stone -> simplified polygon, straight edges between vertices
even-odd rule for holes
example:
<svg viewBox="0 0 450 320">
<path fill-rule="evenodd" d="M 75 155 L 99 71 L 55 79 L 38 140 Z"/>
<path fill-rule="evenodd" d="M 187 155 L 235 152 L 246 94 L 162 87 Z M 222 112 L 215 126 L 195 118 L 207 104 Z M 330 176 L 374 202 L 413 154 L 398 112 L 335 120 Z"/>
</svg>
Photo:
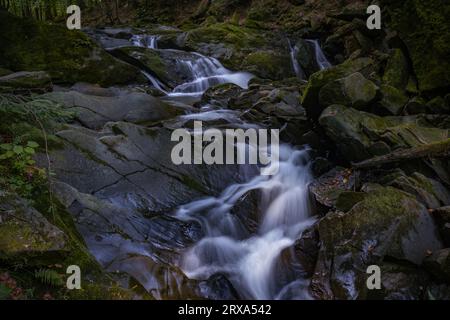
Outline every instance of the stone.
<svg viewBox="0 0 450 320">
<path fill-rule="evenodd" d="M 316 119 L 318 118 L 326 106 L 322 106 L 319 101 L 319 95 L 320 89 L 328 83 L 348 76 L 356 72 L 360 72 L 364 75 L 366 70 L 370 69 L 374 62 L 369 58 L 359 58 L 354 60 L 348 60 L 341 64 L 315 73 L 309 78 L 308 84 L 304 91 L 301 99 L 303 107 L 307 110 L 309 117 Z"/>
<path fill-rule="evenodd" d="M 406 58 L 401 49 L 395 48 L 397 49 L 393 49 L 391 55 L 390 55 L 385 68 L 382 80 L 386 84 L 396 88 L 399 90 L 404 90 L 408 84 L 409 76 L 408 63 Z"/>
<path fill-rule="evenodd" d="M 16 195 L 0 190 L 0 260 L 12 262 L 17 264 L 25 262 L 29 264 L 47 264 L 53 261 L 58 261 L 69 251 L 68 240 L 64 232 L 49 222 L 40 212 L 35 209 L 24 199 Z"/>
<path fill-rule="evenodd" d="M 334 104 L 340 104 L 357 108 L 365 107 L 371 103 L 375 98 L 377 94 L 378 88 L 372 81 L 368 80 L 360 73 L 356 72 L 344 78 L 330 82 L 321 88 L 319 92 L 319 101 L 322 106 L 328 106 Z"/>
<path fill-rule="evenodd" d="M 330 289 L 335 299 L 366 299 L 368 292 L 366 284 L 367 276 L 366 270 L 369 265 L 377 264 L 385 257 L 391 257 L 397 260 L 405 260 L 417 265 L 421 264 L 430 251 L 434 252 L 442 248 L 433 220 L 423 205 L 418 202 L 410 195 L 392 187 L 373 186 L 370 190 L 366 188 L 367 194 L 364 200 L 358 203 L 347 213 L 337 212 L 330 213 L 318 222 L 318 227 L 319 238 L 322 244 L 319 252 L 319 256 L 312 282 L 313 291 L 326 292 Z"/>
<path fill-rule="evenodd" d="M 402 112 L 405 106 L 408 101 L 408 99 L 404 93 L 394 87 L 387 85 L 382 85 L 380 88 L 381 100 L 377 102 L 377 109 L 378 113 L 390 115 L 400 115 Z"/>
<path fill-rule="evenodd" d="M 424 267 L 437 278 L 446 282 L 450 282 L 450 248 L 447 248 L 433 252 L 431 256 L 427 257 L 424 262 Z"/>
<path fill-rule="evenodd" d="M 45 72 L 27 72 L 23 71 L 14 73 L 0 77 L 0 92 L 17 94 L 24 93 L 44 93 L 52 90 L 52 84 L 50 76 Z"/>
</svg>

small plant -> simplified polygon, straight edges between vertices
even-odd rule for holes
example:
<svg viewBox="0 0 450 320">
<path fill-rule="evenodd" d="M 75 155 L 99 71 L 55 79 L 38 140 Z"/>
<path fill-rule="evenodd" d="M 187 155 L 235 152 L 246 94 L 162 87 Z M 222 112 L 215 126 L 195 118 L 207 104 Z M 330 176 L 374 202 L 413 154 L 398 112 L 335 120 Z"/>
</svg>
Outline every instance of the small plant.
<svg viewBox="0 0 450 320">
<path fill-rule="evenodd" d="M 39 280 L 42 284 L 54 287 L 59 287 L 64 285 L 64 281 L 62 275 L 55 271 L 56 270 L 48 269 L 40 269 L 35 271 L 34 276 L 37 280 Z"/>
<path fill-rule="evenodd" d="M 40 145 L 32 140 L 22 144 L 16 141 L 9 143 L 0 144 L 0 171 L 1 175 L 0 180 L 0 184 L 11 190 L 15 191 L 24 196 L 31 198 L 32 191 L 37 186 L 41 185 L 45 182 L 46 176 L 45 170 L 35 166 L 35 161 L 33 157 Z"/>
</svg>

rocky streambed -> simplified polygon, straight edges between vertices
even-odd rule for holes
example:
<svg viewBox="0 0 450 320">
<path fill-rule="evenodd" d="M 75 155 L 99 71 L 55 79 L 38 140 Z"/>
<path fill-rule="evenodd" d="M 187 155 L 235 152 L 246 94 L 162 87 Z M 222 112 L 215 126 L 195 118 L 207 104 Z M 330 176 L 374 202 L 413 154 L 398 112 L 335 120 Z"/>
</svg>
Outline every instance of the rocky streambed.
<svg viewBox="0 0 450 320">
<path fill-rule="evenodd" d="M 31 99 L 48 101 L 73 114 L 71 120 L 57 126 L 47 139 L 48 148 L 35 156 L 38 166 L 51 170 L 50 193 L 58 215 L 45 213 L 46 199 L 31 203 L 8 189 L 0 192 L 0 258 L 7 271 L 20 264 L 37 268 L 54 264 L 81 265 L 84 290 L 70 294 L 75 298 L 226 299 L 449 299 L 449 230 L 450 180 L 448 162 L 450 100 L 446 82 L 434 83 L 417 64 L 414 40 L 386 32 L 367 32 L 355 12 L 337 15 L 333 31 L 301 34 L 252 29 L 233 24 L 219 23 L 186 31 L 172 27 L 91 29 L 72 34 L 70 41 L 49 43 L 44 52 L 41 36 L 49 26 L 35 26 L 39 31 L 25 41 L 12 37 L 6 39 L 10 45 L 2 54 L 0 89 L 5 94 L 32 94 Z M 210 128 L 275 128 L 281 130 L 280 172 L 272 177 L 260 177 L 255 165 L 173 165 L 171 132 L 178 128 L 191 128 L 197 119 Z M 382 271 L 382 290 L 367 290 L 367 268 L 371 265 L 378 265 Z M 2 20 L 25 32 L 22 21 L 2 12 Z M 53 37 L 63 39 L 68 31 L 52 26 Z M 28 50 L 25 56 L 17 56 L 17 50 Z"/>
</svg>

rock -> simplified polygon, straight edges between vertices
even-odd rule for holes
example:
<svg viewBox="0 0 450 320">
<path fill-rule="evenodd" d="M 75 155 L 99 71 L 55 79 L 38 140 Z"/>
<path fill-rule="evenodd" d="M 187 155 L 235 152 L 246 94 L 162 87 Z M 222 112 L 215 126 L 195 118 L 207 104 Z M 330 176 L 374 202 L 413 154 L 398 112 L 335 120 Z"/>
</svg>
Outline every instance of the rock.
<svg viewBox="0 0 450 320">
<path fill-rule="evenodd" d="M 0 92 L 17 94 L 20 93 L 44 93 L 52 90 L 52 84 L 50 76 L 44 72 L 18 72 L 0 77 Z"/>
<path fill-rule="evenodd" d="M 413 115 L 417 114 L 426 113 L 427 109 L 426 106 L 426 102 L 423 98 L 419 97 L 413 97 L 413 98 L 409 100 L 404 109 L 405 113 L 409 115 Z"/>
<path fill-rule="evenodd" d="M 311 184 L 309 188 L 311 192 L 315 197 L 316 201 L 327 208 L 331 208 L 335 206 L 337 201 L 339 197 L 343 192 L 351 190 L 355 188 L 356 178 L 355 174 L 350 169 L 346 169 L 341 167 L 336 167 L 321 176 L 313 182 Z"/>
<path fill-rule="evenodd" d="M 49 73 L 54 83 L 73 83 L 82 81 L 107 86 L 115 84 L 140 83 L 147 82 L 138 69 L 134 67 L 115 59 L 81 32 L 76 30 L 68 30 L 65 26 L 54 24 L 48 24 L 16 17 L 3 10 L 0 13 L 0 30 L 9 30 L 0 34 L 0 41 L 4 49 L 0 54 L 0 65 L 14 71 L 45 71 Z"/>
<path fill-rule="evenodd" d="M 58 261 L 68 252 L 67 237 L 59 228 L 53 225 L 39 212 L 28 204 L 27 201 L 16 195 L 0 191 L 0 259 L 5 261 L 13 262 L 17 264 L 25 262 L 29 264 L 47 264 L 53 261 Z"/>
<path fill-rule="evenodd" d="M 423 3 L 419 1 L 411 0 L 400 2 L 395 2 L 389 1 L 388 8 L 388 12 L 391 20 L 389 24 L 390 28 L 399 32 L 399 35 L 407 47 L 413 66 L 414 72 L 417 77 L 420 91 L 428 92 L 438 90 L 445 91 L 450 85 L 450 74 L 446 71 L 450 69 L 450 62 L 447 57 L 446 53 L 450 51 L 450 26 L 447 18 L 450 14 L 450 9 L 443 0 L 434 0 Z"/>
<path fill-rule="evenodd" d="M 368 113 L 338 105 L 333 105 L 324 110 L 319 120 L 319 122 L 324 129 L 328 137 L 334 141 L 343 156 L 350 161 L 360 161 L 375 156 L 386 154 L 392 150 L 403 149 L 447 140 L 448 134 L 448 130 L 434 128 L 423 126 L 412 117 L 381 117 Z"/>
<path fill-rule="evenodd" d="M 355 60 L 348 60 L 341 64 L 318 72 L 312 75 L 309 80 L 308 84 L 303 93 L 302 100 L 302 106 L 306 109 L 309 116 L 314 119 L 318 118 L 325 107 L 319 104 L 319 95 L 320 89 L 328 83 L 345 77 L 357 72 L 364 74 L 366 70 L 370 68 L 373 64 L 373 60 L 369 58 L 359 58 Z"/>
<path fill-rule="evenodd" d="M 365 107 L 371 103 L 375 99 L 378 89 L 378 88 L 374 83 L 366 79 L 361 73 L 357 72 L 342 79 L 336 80 L 328 83 L 319 90 L 319 101 L 322 106 L 328 106 L 334 104 L 340 104 L 357 108 Z"/>
<path fill-rule="evenodd" d="M 208 280 L 200 282 L 199 287 L 202 297 L 211 300 L 239 300 L 240 296 L 231 283 L 224 275 L 220 274 L 216 274 L 211 276 Z"/>
<path fill-rule="evenodd" d="M 172 161 L 171 155 L 172 149 L 178 142 L 171 141 L 172 130 L 161 128 L 148 128 L 130 123 L 122 122 L 109 123 L 99 132 L 74 126 L 69 126 L 56 134 L 64 141 L 63 147 L 52 151 L 50 157 L 53 162 L 52 167 L 56 178 L 72 186 L 83 193 L 92 194 L 101 199 L 110 200 L 118 206 L 138 209 L 144 212 L 167 212 L 182 204 L 187 203 L 206 194 L 214 195 L 221 191 L 230 184 L 246 179 L 246 175 L 239 172 L 239 166 L 227 165 L 175 165 Z M 45 164 L 45 155 L 39 155 L 38 160 Z"/>
<path fill-rule="evenodd" d="M 367 294 L 367 299 L 374 300 L 422 300 L 424 295 L 424 289 L 430 280 L 426 272 L 413 265 L 383 262 L 380 266 L 382 276 L 381 277 L 381 290 L 369 290 Z"/>
<path fill-rule="evenodd" d="M 116 121 L 123 121 L 142 124 L 153 124 L 173 117 L 180 113 L 180 111 L 156 98 L 144 93 L 128 92 L 120 92 L 111 96 L 89 95 L 74 91 L 66 92 L 55 92 L 44 95 L 43 97 L 62 104 L 67 108 L 75 113 L 76 119 L 88 128 L 95 129 L 101 129 L 107 122 Z"/>
<path fill-rule="evenodd" d="M 402 111 L 408 101 L 408 99 L 405 94 L 404 94 L 399 90 L 394 87 L 386 85 L 382 85 L 380 88 L 381 100 L 377 102 L 377 111 L 380 110 L 379 112 L 383 114 L 394 115 L 399 115 Z"/>
<path fill-rule="evenodd" d="M 320 245 L 317 231 L 313 226 L 303 232 L 300 238 L 295 242 L 294 246 L 295 256 L 299 261 L 303 272 L 305 272 L 306 277 L 310 277 L 313 275 L 318 255 Z"/>
<path fill-rule="evenodd" d="M 192 71 L 189 67 L 199 59 L 199 56 L 188 52 L 176 50 L 165 50 L 151 49 L 140 47 L 124 47 L 113 50 L 112 53 L 122 59 L 131 63 L 136 64 L 150 72 L 154 75 L 170 88 L 174 88 L 179 85 L 194 80 L 193 77 Z M 180 63 L 180 61 L 185 61 L 188 63 Z"/>
<path fill-rule="evenodd" d="M 408 84 L 409 76 L 408 63 L 404 54 L 401 49 L 393 49 L 391 54 L 387 62 L 383 77 L 383 82 L 388 85 L 396 88 L 399 90 L 404 90 Z"/>
<path fill-rule="evenodd" d="M 446 246 L 450 246 L 450 206 L 446 206 L 444 207 L 438 208 L 432 211 L 432 214 L 435 220 L 437 225 L 438 225 L 441 236 Z"/>
<path fill-rule="evenodd" d="M 202 103 L 205 104 L 210 103 L 219 106 L 223 108 L 228 108 L 230 101 L 238 96 L 243 90 L 242 88 L 234 84 L 230 84 L 226 83 L 227 84 L 221 84 L 210 88 L 203 94 L 202 99 Z"/>
<path fill-rule="evenodd" d="M 374 186 L 370 189 L 365 189 L 368 193 L 364 200 L 358 203 L 347 213 L 338 212 L 330 213 L 318 222 L 319 237 L 322 244 L 312 283 L 313 292 L 329 292 L 328 287 L 336 299 L 365 299 L 368 293 L 366 283 L 367 277 L 366 268 L 372 264 L 378 264 L 380 260 L 387 256 L 399 260 L 406 260 L 417 265 L 421 264 L 429 251 L 439 250 L 442 246 L 439 240 L 434 223 L 426 209 L 410 195 L 394 188 Z"/>
<path fill-rule="evenodd" d="M 364 200 L 367 195 L 367 194 L 363 192 L 343 191 L 338 195 L 335 206 L 338 211 L 346 212 L 352 209 L 354 205 Z"/>
<path fill-rule="evenodd" d="M 426 103 L 426 112 L 430 114 L 450 114 L 450 107 L 445 101 L 442 97 L 438 96 L 431 100 Z"/>
<path fill-rule="evenodd" d="M 267 79 L 278 80 L 291 77 L 295 77 L 295 74 L 292 68 L 290 60 L 287 54 L 282 54 L 272 51 L 256 51 L 248 55 L 242 63 L 241 68 L 256 75 L 256 76 Z"/>
<path fill-rule="evenodd" d="M 444 281 L 448 283 L 450 282 L 450 248 L 447 248 L 433 252 L 431 256 L 427 257 L 424 262 L 424 267 L 432 274 L 437 278 Z"/>
<path fill-rule="evenodd" d="M 442 205 L 449 204 L 450 202 L 450 194 L 448 190 L 438 181 L 427 177 L 417 172 L 415 172 L 409 177 L 401 175 L 393 180 L 388 184 L 409 193 L 416 197 L 417 201 L 423 203 L 426 207 L 430 209 L 434 209 L 438 208 Z"/>
</svg>

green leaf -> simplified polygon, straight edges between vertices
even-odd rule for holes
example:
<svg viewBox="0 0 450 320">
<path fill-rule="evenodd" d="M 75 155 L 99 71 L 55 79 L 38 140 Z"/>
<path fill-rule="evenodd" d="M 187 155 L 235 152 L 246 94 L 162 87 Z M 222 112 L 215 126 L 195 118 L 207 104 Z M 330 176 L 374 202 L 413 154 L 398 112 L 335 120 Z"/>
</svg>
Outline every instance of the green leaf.
<svg viewBox="0 0 450 320">
<path fill-rule="evenodd" d="M 36 163 L 35 160 L 31 159 L 27 161 L 27 164 L 30 165 L 34 165 Z"/>
<path fill-rule="evenodd" d="M 34 148 L 35 149 L 39 147 L 39 144 L 37 142 L 33 141 L 28 141 L 27 146 L 31 148 Z"/>
<path fill-rule="evenodd" d="M 24 148 L 21 146 L 14 146 L 13 151 L 15 154 L 19 155 L 23 153 L 24 152 Z"/>
<path fill-rule="evenodd" d="M 10 144 L 1 144 L 0 146 L 0 150 L 1 149 L 8 151 L 12 149 L 12 145 Z"/>
<path fill-rule="evenodd" d="M 31 155 L 35 154 L 35 149 L 31 147 L 25 147 L 24 150 L 24 152 Z"/>
<path fill-rule="evenodd" d="M 0 283 L 0 300 L 4 300 L 8 298 L 9 298 L 10 294 L 12 290 L 4 285 Z"/>
</svg>

